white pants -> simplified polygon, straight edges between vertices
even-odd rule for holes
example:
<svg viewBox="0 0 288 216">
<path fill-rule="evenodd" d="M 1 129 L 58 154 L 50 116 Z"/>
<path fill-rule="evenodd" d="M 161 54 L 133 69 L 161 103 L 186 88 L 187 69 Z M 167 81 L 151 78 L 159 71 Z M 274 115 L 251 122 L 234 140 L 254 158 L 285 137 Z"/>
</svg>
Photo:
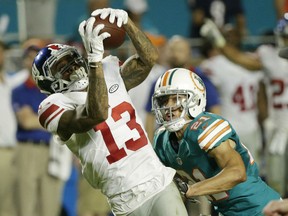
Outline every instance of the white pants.
<svg viewBox="0 0 288 216">
<path fill-rule="evenodd" d="M 148 200 L 141 206 L 129 214 L 127 215 L 130 216 L 188 216 L 188 214 L 180 194 L 174 182 L 171 182 L 165 189 L 154 196 Z"/>
</svg>

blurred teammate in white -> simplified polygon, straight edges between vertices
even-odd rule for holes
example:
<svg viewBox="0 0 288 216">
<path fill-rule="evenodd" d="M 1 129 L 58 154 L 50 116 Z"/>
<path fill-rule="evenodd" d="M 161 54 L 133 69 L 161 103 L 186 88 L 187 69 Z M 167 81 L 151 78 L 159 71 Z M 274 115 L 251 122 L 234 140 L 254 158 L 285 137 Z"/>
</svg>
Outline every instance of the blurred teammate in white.
<svg viewBox="0 0 288 216">
<path fill-rule="evenodd" d="M 225 40 L 215 25 L 209 20 L 206 23 L 202 28 L 202 35 L 210 39 L 228 58 L 237 63 L 250 70 L 256 71 L 259 70 L 263 70 L 268 81 L 268 89 L 271 106 L 270 109 L 269 118 L 272 124 L 272 127 L 266 128 L 266 132 L 272 136 L 268 138 L 268 147 L 269 153 L 268 166 L 268 174 L 267 178 L 269 185 L 276 189 L 282 196 L 286 196 L 288 189 L 287 185 L 288 171 L 287 160 L 288 124 L 288 87 L 288 61 L 278 56 L 279 49 L 288 44 L 288 14 L 285 14 L 283 18 L 278 23 L 275 32 L 277 46 L 267 45 L 262 45 L 256 50 L 257 55 L 248 55 L 235 49 L 227 44 Z"/>
<path fill-rule="evenodd" d="M 217 88 L 219 92 L 221 100 L 221 115 L 230 121 L 240 137 L 242 142 L 246 145 L 256 161 L 260 165 L 261 152 L 262 148 L 262 140 L 260 124 L 267 116 L 267 101 L 265 89 L 265 85 L 263 83 L 263 74 L 260 70 L 253 73 L 245 68 L 231 61 L 226 57 L 216 48 L 212 44 L 207 41 L 202 47 L 203 53 L 207 58 L 202 62 L 200 66 L 206 73 Z M 236 29 L 231 26 L 225 28 L 225 40 L 237 48 L 241 42 L 240 35 Z"/>
<path fill-rule="evenodd" d="M 107 32 L 99 33 L 105 25 L 98 25 L 93 29 L 95 18 L 90 18 L 79 25 L 79 31 L 88 55 L 88 67 L 75 48 L 58 44 L 52 44 L 41 50 L 33 62 L 33 75 L 41 91 L 49 95 L 39 106 L 39 120 L 43 127 L 54 133 L 59 142 L 65 143 L 70 149 L 81 161 L 83 174 L 89 183 L 96 188 L 100 188 L 107 197 L 114 215 L 145 216 L 163 216 L 188 215 L 178 190 L 172 180 L 175 173 L 173 169 L 163 166 L 154 152 L 139 117 L 132 104 L 127 91 L 141 83 L 147 76 L 158 57 L 157 51 L 146 36 L 141 32 L 129 18 L 124 10 L 106 8 L 93 11 L 92 16 L 100 14 L 103 20 L 109 15 L 111 24 L 117 19 L 117 25 L 124 27 L 138 54 L 131 57 L 120 67 L 117 56 L 108 56 L 103 58 L 104 51 L 103 40 L 111 35 Z"/>
</svg>

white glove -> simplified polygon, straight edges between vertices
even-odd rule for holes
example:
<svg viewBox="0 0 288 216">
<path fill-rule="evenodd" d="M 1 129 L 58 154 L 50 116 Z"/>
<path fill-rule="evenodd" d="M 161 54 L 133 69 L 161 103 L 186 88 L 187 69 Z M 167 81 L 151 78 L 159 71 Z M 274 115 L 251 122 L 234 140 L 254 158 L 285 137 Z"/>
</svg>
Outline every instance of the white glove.
<svg viewBox="0 0 288 216">
<path fill-rule="evenodd" d="M 216 25 L 212 20 L 206 18 L 205 23 L 201 28 L 200 31 L 201 36 L 202 36 L 207 39 L 215 45 L 216 47 L 221 48 L 225 46 L 226 42 L 225 38 L 224 37 L 221 33 L 217 26 Z"/>
<path fill-rule="evenodd" d="M 80 23 L 78 31 L 82 38 L 83 43 L 86 50 L 88 59 L 88 63 L 101 61 L 103 59 L 104 49 L 103 40 L 111 36 L 109 33 L 105 32 L 99 35 L 99 32 L 104 28 L 104 24 L 100 24 L 98 25 L 94 28 L 93 26 L 95 21 L 95 17 L 91 17 L 86 21 L 84 21 Z"/>
<path fill-rule="evenodd" d="M 118 9 L 106 8 L 102 9 L 98 9 L 92 12 L 91 15 L 92 16 L 96 16 L 100 14 L 100 18 L 102 19 L 106 19 L 110 14 L 109 21 L 110 23 L 114 23 L 116 17 L 117 19 L 117 26 L 120 28 L 123 24 L 127 24 L 128 20 L 128 15 L 126 11 Z"/>
</svg>

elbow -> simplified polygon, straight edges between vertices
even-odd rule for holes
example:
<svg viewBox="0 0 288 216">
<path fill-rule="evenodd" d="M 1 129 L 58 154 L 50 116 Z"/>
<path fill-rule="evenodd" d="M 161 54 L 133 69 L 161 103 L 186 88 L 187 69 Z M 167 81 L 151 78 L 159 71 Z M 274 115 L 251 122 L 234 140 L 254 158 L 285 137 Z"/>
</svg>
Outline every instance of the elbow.
<svg viewBox="0 0 288 216">
<path fill-rule="evenodd" d="M 159 54 L 157 50 L 152 56 L 151 54 L 151 60 L 153 65 L 157 63 L 159 59 Z"/>
<path fill-rule="evenodd" d="M 234 180 L 236 184 L 238 184 L 246 181 L 247 177 L 245 170 L 245 169 L 243 170 L 236 170 L 235 173 L 234 178 L 235 176 Z"/>
<path fill-rule="evenodd" d="M 159 60 L 159 54 L 157 50 L 154 54 L 153 56 L 152 54 L 152 60 L 154 66 Z"/>
<path fill-rule="evenodd" d="M 108 109 L 107 107 L 107 111 L 102 114 L 99 120 L 101 121 L 99 122 L 103 122 L 107 120 L 108 118 Z"/>
</svg>

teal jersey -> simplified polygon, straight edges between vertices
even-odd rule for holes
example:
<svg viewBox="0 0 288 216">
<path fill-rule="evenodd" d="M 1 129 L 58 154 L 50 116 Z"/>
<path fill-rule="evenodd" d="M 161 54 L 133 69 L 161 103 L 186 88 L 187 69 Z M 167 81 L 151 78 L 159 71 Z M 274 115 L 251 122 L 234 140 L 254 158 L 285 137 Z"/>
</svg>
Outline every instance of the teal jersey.
<svg viewBox="0 0 288 216">
<path fill-rule="evenodd" d="M 154 139 L 154 150 L 164 165 L 171 167 L 179 171 L 180 170 L 185 172 L 185 174 L 197 182 L 217 175 L 222 170 L 218 166 L 214 158 L 210 157 L 207 153 L 212 149 L 218 146 L 224 141 L 229 139 L 233 140 L 236 144 L 235 150 L 239 153 L 245 165 L 247 178 L 246 181 L 236 185 L 231 190 L 207 196 L 217 211 L 224 215 L 235 216 L 241 215 L 244 216 L 262 215 L 262 208 L 271 200 L 280 199 L 280 195 L 266 184 L 259 176 L 257 165 L 249 151 L 240 140 L 236 132 L 228 121 L 221 117 L 212 113 L 204 112 L 191 121 L 184 133 L 183 139 L 178 142 L 178 154 L 172 146 L 175 141 L 175 135 L 161 128 L 156 133 Z"/>
</svg>

